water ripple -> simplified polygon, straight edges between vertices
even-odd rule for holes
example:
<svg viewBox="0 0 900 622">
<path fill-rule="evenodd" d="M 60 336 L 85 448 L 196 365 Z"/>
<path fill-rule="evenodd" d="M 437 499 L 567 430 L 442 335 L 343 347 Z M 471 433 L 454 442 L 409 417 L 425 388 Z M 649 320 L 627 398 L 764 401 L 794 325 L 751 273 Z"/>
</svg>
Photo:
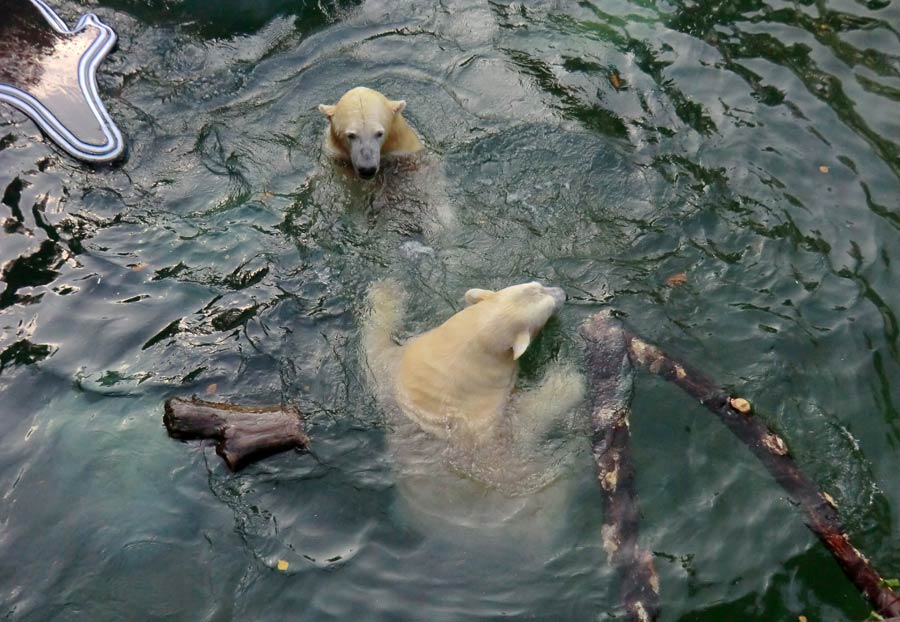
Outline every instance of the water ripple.
<svg viewBox="0 0 900 622">
<path fill-rule="evenodd" d="M 571 301 L 524 361 L 523 382 L 535 382 L 549 361 L 580 359 L 579 321 L 609 305 L 639 330 L 753 399 L 761 416 L 782 432 L 803 467 L 836 499 L 858 545 L 887 577 L 900 574 L 900 491 L 895 485 L 900 437 L 898 290 L 892 263 L 899 253 L 900 17 L 896 3 L 744 1 L 420 2 L 172 2 L 164 9 L 128 0 L 105 0 L 92 7 L 120 33 L 119 48 L 101 67 L 101 87 L 113 115 L 129 136 L 129 158 L 118 166 L 88 168 L 66 159 L 19 113 L 0 107 L 0 478 L 0 558 L 17 562 L 0 573 L 0 615 L 15 619 L 120 619 L 140 610 L 147 619 L 249 618 L 372 619 L 591 619 L 615 617 L 617 588 L 598 541 L 599 504 L 589 460 L 566 484 L 566 503 L 534 519 L 556 528 L 529 535 L 448 531 L 413 520 L 405 508 L 383 440 L 385 420 L 364 383 L 357 359 L 357 317 L 369 282 L 390 275 L 410 290 L 409 334 L 459 310 L 464 290 L 537 278 L 566 288 Z M 863 619 L 869 611 L 762 468 L 696 404 L 650 378 L 638 378 L 633 421 L 644 546 L 656 552 L 666 619 Z M 355 183 L 320 153 L 323 120 L 316 108 L 361 83 L 408 101 L 407 116 L 428 145 L 434 164 L 424 184 Z M 285 454 L 231 476 L 208 446 L 171 441 L 159 425 L 163 397 L 196 393 L 214 399 L 298 403 L 314 437 L 312 455 Z M 456 227 L 435 231 L 421 215 L 435 199 L 455 213 Z M 80 3 L 61 2 L 63 15 L 79 14 Z"/>
</svg>

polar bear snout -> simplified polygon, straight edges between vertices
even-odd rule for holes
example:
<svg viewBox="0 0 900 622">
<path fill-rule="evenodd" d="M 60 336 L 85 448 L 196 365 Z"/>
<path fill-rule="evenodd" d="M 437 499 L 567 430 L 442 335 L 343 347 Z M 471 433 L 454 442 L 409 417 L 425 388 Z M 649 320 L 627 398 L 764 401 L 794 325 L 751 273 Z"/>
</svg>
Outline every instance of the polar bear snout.
<svg viewBox="0 0 900 622">
<path fill-rule="evenodd" d="M 361 167 L 357 169 L 357 171 L 359 176 L 363 179 L 369 180 L 373 178 L 377 172 L 377 167 Z"/>
<path fill-rule="evenodd" d="M 378 141 L 374 140 L 369 144 L 361 138 L 358 138 L 351 143 L 351 162 L 354 169 L 360 177 L 367 180 L 373 178 L 377 172 L 380 164 L 380 145 Z"/>
<path fill-rule="evenodd" d="M 565 292 L 562 288 L 558 287 L 544 287 L 545 292 L 552 297 L 555 303 L 555 312 L 558 312 L 566 301 L 567 300 L 567 296 Z"/>
</svg>

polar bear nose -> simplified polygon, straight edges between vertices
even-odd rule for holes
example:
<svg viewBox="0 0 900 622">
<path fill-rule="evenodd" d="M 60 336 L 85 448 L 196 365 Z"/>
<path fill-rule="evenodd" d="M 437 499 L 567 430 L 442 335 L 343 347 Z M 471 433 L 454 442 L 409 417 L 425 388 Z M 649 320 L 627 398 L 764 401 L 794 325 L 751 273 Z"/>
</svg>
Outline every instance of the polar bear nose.
<svg viewBox="0 0 900 622">
<path fill-rule="evenodd" d="M 556 287 L 546 287 L 545 289 L 546 293 L 550 295 L 554 299 L 555 307 L 557 311 L 562 307 L 566 300 L 567 296 L 565 292 L 562 288 Z"/>
<path fill-rule="evenodd" d="M 360 177 L 364 179 L 370 179 L 374 177 L 377 171 L 377 167 L 361 167 L 357 169 L 357 171 Z"/>
</svg>

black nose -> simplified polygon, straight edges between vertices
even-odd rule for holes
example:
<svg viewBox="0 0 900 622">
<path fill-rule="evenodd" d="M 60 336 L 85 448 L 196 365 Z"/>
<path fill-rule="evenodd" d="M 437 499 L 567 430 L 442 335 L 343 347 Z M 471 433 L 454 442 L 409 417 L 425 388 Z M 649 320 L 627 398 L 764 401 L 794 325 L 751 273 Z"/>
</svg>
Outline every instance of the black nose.
<svg viewBox="0 0 900 622">
<path fill-rule="evenodd" d="M 357 169 L 357 171 L 360 177 L 364 179 L 370 179 L 374 177 L 377 171 L 377 167 L 361 167 Z"/>
</svg>

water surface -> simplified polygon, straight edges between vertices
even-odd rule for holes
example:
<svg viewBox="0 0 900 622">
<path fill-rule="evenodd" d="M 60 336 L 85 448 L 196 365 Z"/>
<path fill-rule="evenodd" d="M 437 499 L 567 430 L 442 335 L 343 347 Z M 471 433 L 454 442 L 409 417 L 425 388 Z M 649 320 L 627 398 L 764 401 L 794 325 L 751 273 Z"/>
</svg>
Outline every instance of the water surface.
<svg viewBox="0 0 900 622">
<path fill-rule="evenodd" d="M 119 32 L 119 47 L 100 68 L 106 106 L 129 139 L 128 158 L 118 166 L 90 168 L 52 149 L 28 119 L 6 106 L 0 112 L 0 615 L 7 620 L 455 620 L 607 620 L 617 616 L 615 580 L 598 540 L 601 511 L 589 460 L 570 477 L 571 491 L 550 544 L 427 529 L 404 513 L 385 448 L 383 418 L 364 385 L 356 356 L 357 320 L 367 284 L 390 275 L 410 291 L 409 332 L 425 329 L 459 308 L 464 290 L 538 279 L 567 289 L 570 301 L 525 359 L 523 377 L 533 383 L 549 360 L 580 362 L 579 322 L 609 305 L 638 330 L 746 395 L 787 440 L 802 467 L 834 497 L 857 545 L 886 577 L 900 576 L 900 455 L 898 283 L 892 264 L 900 254 L 900 6 L 890 0 L 798 2 L 303 2 L 59 3 L 67 22 L 91 9 Z M 870 609 L 803 525 L 800 514 L 752 456 L 711 416 L 671 386 L 641 375 L 633 407 L 643 546 L 654 552 L 661 579 L 663 620 L 863 620 Z M 350 182 L 321 155 L 322 104 L 359 84 L 408 101 L 407 116 L 434 156 L 457 225 L 436 233 L 418 225 L 414 211 L 384 209 L 384 187 Z M 307 414 L 314 440 L 314 455 L 283 454 L 231 476 L 209 447 L 169 440 L 160 423 L 164 397 L 195 394 L 248 402 L 294 400 Z"/>
</svg>

